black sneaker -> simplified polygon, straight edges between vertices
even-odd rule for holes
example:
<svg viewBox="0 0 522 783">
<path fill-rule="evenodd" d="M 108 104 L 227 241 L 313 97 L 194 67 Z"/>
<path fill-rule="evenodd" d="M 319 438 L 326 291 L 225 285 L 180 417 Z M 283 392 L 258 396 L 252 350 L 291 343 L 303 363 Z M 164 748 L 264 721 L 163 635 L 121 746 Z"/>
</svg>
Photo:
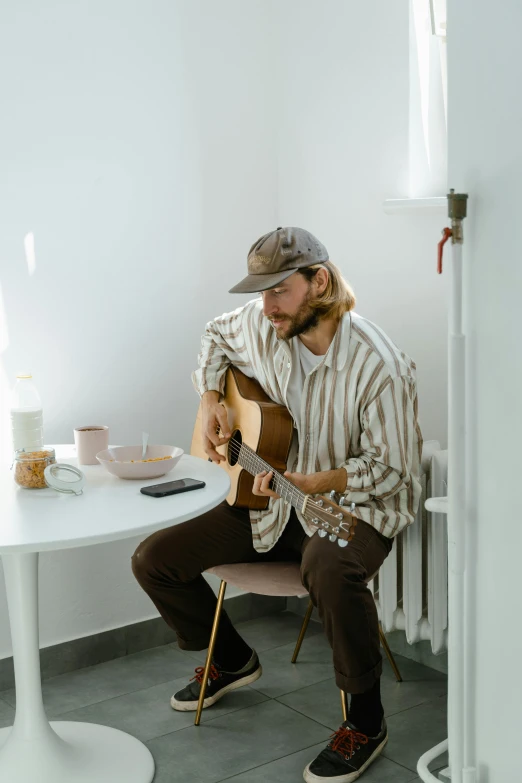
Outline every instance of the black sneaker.
<svg viewBox="0 0 522 783">
<path fill-rule="evenodd" d="M 303 776 L 306 783 L 319 783 L 324 780 L 330 783 L 351 783 L 356 780 L 377 757 L 382 751 L 388 740 L 387 723 L 383 720 L 380 733 L 375 737 L 370 737 L 358 731 L 354 725 L 346 720 L 333 735 L 330 742 L 324 750 L 304 770 Z"/>
<path fill-rule="evenodd" d="M 249 684 L 260 678 L 262 673 L 262 668 L 257 655 L 253 650 L 250 660 L 243 668 L 236 672 L 228 672 L 222 669 L 218 665 L 213 663 L 210 668 L 203 708 L 210 707 L 227 693 L 233 690 Z M 180 711 L 193 711 L 197 710 L 199 696 L 204 670 L 204 666 L 195 668 L 196 675 L 191 680 L 187 686 L 172 696 L 170 703 L 173 709 Z"/>
</svg>

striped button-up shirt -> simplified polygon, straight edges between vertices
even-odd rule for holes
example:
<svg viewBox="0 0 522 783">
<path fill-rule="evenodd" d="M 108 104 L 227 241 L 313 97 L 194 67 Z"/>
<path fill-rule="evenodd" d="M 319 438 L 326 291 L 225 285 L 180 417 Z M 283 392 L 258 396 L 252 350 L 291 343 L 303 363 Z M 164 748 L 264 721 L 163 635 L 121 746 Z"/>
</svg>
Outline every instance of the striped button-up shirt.
<svg viewBox="0 0 522 783">
<path fill-rule="evenodd" d="M 353 312 L 347 312 L 343 317 L 327 352 L 314 370 L 305 378 L 300 418 L 294 418 L 295 434 L 287 469 L 307 474 L 344 467 L 347 474 L 346 503 L 356 503 L 355 516 L 373 526 L 385 536 L 392 538 L 414 521 L 421 493 L 420 472 L 422 437 L 418 421 L 415 363 L 397 347 L 378 326 Z M 277 338 L 275 330 L 263 313 L 262 300 L 256 299 L 232 312 L 219 317 L 207 324 L 198 359 L 199 367 L 192 375 L 193 384 L 200 395 L 209 390 L 223 392 L 226 370 L 232 364 L 257 381 L 272 400 L 288 407 L 286 394 L 293 364 L 300 361 L 297 337 L 287 341 Z M 260 553 L 270 550 L 279 538 L 290 516 L 291 506 L 283 498 L 270 500 L 268 510 L 250 512 L 254 546 Z M 299 519 L 309 536 L 314 531 L 298 511 Z"/>
</svg>

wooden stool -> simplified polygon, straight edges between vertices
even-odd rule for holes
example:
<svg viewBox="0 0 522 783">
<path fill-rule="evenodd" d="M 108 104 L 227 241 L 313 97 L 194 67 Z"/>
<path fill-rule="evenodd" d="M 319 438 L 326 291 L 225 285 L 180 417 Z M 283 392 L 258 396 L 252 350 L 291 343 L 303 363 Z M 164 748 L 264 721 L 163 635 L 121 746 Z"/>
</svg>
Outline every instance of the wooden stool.
<svg viewBox="0 0 522 783">
<path fill-rule="evenodd" d="M 249 563 L 229 564 L 210 568 L 205 573 L 214 574 L 221 579 L 215 615 L 204 670 L 195 721 L 195 725 L 199 726 L 211 664 L 227 583 L 247 592 L 262 595 L 290 597 L 296 596 L 301 597 L 308 595 L 301 581 L 299 564 L 294 562 L 267 562 L 265 563 Z M 295 664 L 314 608 L 310 599 L 291 661 Z M 385 637 L 384 632 L 379 624 L 379 634 L 381 642 L 398 682 L 403 681 Z M 348 706 L 346 693 L 341 690 L 341 697 L 343 720 L 347 719 Z M 368 581 L 374 579 L 375 573 Z"/>
</svg>

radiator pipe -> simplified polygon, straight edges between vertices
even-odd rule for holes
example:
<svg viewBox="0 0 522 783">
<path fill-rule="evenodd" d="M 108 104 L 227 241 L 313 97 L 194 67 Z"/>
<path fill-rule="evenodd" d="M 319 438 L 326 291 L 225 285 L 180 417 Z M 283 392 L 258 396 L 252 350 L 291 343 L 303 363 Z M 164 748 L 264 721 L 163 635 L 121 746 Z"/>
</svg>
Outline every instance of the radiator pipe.
<svg viewBox="0 0 522 783">
<path fill-rule="evenodd" d="M 465 618 L 464 574 L 465 568 L 465 339 L 462 329 L 462 246 L 463 242 L 462 219 L 466 213 L 466 199 L 457 202 L 454 192 L 450 191 L 448 198 L 448 213 L 452 223 L 452 252 L 449 321 L 449 385 L 448 408 L 448 643 L 448 744 L 452 783 L 462 783 L 464 736 L 464 718 L 466 641 L 464 632 Z"/>
<path fill-rule="evenodd" d="M 429 771 L 428 766 L 433 760 L 443 754 L 448 748 L 448 740 L 446 739 L 425 753 L 423 755 L 418 761 L 417 766 L 417 771 L 422 780 L 426 783 L 440 783 L 439 778 Z"/>
<path fill-rule="evenodd" d="M 466 216 L 467 194 L 455 194 L 453 188 L 448 195 L 448 215 L 451 220 L 451 230 L 445 229 L 443 233 L 445 238 L 439 246 L 439 271 L 442 271 L 442 248 L 445 240 L 452 238 L 452 280 L 450 288 L 449 329 L 448 457 L 448 686 L 448 741 L 451 775 L 451 783 L 476 783 L 476 769 L 470 758 L 469 727 L 466 723 L 465 706 L 469 686 L 465 664 L 469 653 L 465 635 L 465 553 L 467 520 L 465 490 L 465 336 L 462 329 L 462 266 L 463 220 Z M 423 755 L 418 761 L 417 770 L 424 783 L 437 780 L 428 770 L 427 764 L 446 749 L 442 743 Z"/>
<path fill-rule="evenodd" d="M 470 735 L 473 730 L 473 717 L 466 708 L 471 685 L 467 663 L 473 654 L 467 633 L 466 568 L 466 535 L 469 522 L 466 499 L 466 413 L 465 400 L 466 344 L 462 326 L 462 291 L 463 269 L 462 260 L 463 238 L 463 221 L 467 213 L 467 194 L 455 194 L 452 189 L 448 197 L 448 213 L 452 223 L 452 275 L 450 320 L 449 325 L 449 354 L 450 362 L 448 427 L 449 431 L 448 466 L 448 530 L 448 598 L 449 604 L 448 625 L 449 643 L 448 670 L 452 673 L 453 684 L 448 688 L 448 740 L 452 783 L 476 783 L 477 773 L 471 755 Z"/>
</svg>

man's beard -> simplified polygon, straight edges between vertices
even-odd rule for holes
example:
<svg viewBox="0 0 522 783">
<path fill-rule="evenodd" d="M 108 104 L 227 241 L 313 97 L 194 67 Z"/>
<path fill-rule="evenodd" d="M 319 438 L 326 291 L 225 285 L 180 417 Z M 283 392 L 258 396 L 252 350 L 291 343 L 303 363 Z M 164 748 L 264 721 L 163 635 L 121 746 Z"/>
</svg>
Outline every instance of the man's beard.
<svg viewBox="0 0 522 783">
<path fill-rule="evenodd" d="M 309 303 L 313 296 L 308 293 L 295 314 L 290 317 L 287 316 L 285 320 L 289 320 L 289 327 L 283 339 L 288 340 L 305 333 L 317 327 L 320 319 L 317 311 L 310 307 Z"/>
</svg>

